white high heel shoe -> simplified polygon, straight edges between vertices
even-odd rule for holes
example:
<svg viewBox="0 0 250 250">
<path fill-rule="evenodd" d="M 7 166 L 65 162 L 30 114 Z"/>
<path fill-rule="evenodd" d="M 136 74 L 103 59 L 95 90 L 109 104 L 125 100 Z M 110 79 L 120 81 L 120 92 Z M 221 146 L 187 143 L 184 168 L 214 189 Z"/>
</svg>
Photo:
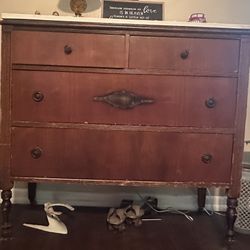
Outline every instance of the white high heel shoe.
<svg viewBox="0 0 250 250">
<path fill-rule="evenodd" d="M 46 212 L 47 218 L 49 224 L 48 226 L 31 224 L 24 223 L 23 226 L 24 226 L 40 230 L 53 233 L 63 234 L 67 234 L 68 232 L 66 225 L 57 217 L 63 213 L 61 212 L 54 211 L 53 207 L 56 206 L 61 206 L 66 208 L 70 210 L 70 211 L 74 211 L 74 208 L 71 206 L 67 204 L 63 204 L 59 203 L 52 204 L 48 202 L 44 204 L 44 211 Z"/>
</svg>

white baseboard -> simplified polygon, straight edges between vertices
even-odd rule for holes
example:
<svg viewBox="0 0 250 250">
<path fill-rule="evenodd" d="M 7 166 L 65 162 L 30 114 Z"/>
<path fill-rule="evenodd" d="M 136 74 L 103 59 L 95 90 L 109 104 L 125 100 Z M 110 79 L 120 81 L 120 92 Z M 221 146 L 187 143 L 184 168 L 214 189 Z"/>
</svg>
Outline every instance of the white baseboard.
<svg viewBox="0 0 250 250">
<path fill-rule="evenodd" d="M 37 193 L 37 201 L 40 205 L 46 202 L 61 202 L 81 206 L 106 207 L 117 207 L 122 199 L 130 199 L 138 202 L 142 202 L 138 194 L 138 193 L 143 197 L 151 196 L 157 198 L 159 207 L 162 208 L 172 207 L 176 209 L 185 210 L 197 210 L 197 202 L 196 189 L 192 188 L 153 188 L 131 187 L 121 187 L 99 186 L 66 185 L 58 184 L 38 184 Z M 226 197 L 220 195 L 220 191 L 213 190 L 213 194 L 207 195 L 206 203 L 206 207 L 208 210 L 219 211 L 225 211 L 226 207 Z M 19 204 L 28 204 L 27 191 L 27 185 L 24 183 L 17 183 L 13 191 L 13 197 L 12 202 Z"/>
</svg>

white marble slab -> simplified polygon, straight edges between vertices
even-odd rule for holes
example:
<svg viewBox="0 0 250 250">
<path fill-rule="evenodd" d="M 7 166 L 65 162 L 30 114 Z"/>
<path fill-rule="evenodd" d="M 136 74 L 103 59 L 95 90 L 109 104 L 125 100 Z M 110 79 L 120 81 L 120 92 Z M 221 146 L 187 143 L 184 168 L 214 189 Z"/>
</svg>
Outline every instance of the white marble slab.
<svg viewBox="0 0 250 250">
<path fill-rule="evenodd" d="M 60 22 L 64 21 L 69 22 L 95 23 L 106 24 L 118 24 L 127 25 L 125 24 L 134 25 L 147 25 L 166 26 L 189 27 L 199 27 L 210 28 L 231 29 L 246 29 L 246 30 L 250 29 L 250 25 L 242 24 L 235 24 L 213 23 L 200 23 L 190 22 L 168 21 L 158 21 L 136 20 L 115 19 L 101 18 L 82 17 L 68 16 L 61 16 L 45 15 L 25 14 L 5 13 L 1 13 L 0 18 L 6 20 L 10 19 L 25 20 L 57 21 Z"/>
</svg>

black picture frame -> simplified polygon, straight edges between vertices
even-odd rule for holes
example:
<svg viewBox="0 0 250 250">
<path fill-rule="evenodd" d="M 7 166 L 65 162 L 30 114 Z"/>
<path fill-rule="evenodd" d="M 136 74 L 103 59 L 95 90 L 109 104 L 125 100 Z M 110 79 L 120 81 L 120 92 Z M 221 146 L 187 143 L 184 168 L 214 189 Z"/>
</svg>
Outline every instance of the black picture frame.
<svg viewBox="0 0 250 250">
<path fill-rule="evenodd" d="M 119 1 L 103 0 L 102 15 L 103 18 L 125 19 L 142 20 L 163 20 L 164 18 L 164 2 L 159 2 L 137 1 Z"/>
</svg>

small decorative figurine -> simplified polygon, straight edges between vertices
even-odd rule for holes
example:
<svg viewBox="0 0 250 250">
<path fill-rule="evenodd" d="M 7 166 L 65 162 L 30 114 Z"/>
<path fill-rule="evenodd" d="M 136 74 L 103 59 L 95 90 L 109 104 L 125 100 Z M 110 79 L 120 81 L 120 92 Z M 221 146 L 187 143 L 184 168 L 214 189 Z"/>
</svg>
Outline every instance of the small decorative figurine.
<svg viewBox="0 0 250 250">
<path fill-rule="evenodd" d="M 204 13 L 194 13 L 192 14 L 191 14 L 189 18 L 189 22 L 197 22 L 204 23 L 206 22 L 206 18 Z"/>
<path fill-rule="evenodd" d="M 86 0 L 70 0 L 70 5 L 71 9 L 75 14 L 75 16 L 81 16 L 81 14 L 85 11 L 87 7 L 87 3 Z"/>
</svg>

